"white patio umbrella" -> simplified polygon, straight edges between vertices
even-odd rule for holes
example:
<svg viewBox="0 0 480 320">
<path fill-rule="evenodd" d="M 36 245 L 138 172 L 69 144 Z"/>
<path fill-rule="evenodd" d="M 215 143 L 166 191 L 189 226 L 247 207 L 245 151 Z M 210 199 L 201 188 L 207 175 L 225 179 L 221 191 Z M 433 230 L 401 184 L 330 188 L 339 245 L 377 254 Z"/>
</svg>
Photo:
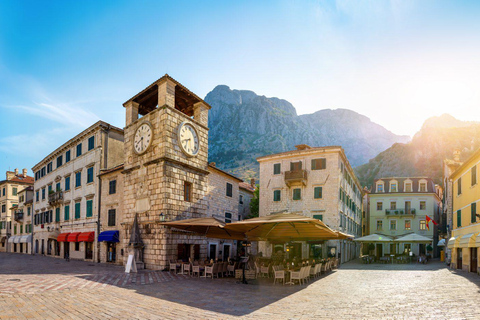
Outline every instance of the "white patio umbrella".
<svg viewBox="0 0 480 320">
<path fill-rule="evenodd" d="M 406 235 L 396 239 L 395 242 L 406 242 L 427 243 L 431 243 L 432 241 L 433 240 L 429 238 L 415 233 L 411 233 L 411 234 Z"/>
<path fill-rule="evenodd" d="M 354 241 L 361 242 L 390 242 L 394 241 L 389 237 L 384 235 L 376 234 L 372 234 L 370 235 L 369 235 L 355 239 L 354 240 Z"/>
</svg>

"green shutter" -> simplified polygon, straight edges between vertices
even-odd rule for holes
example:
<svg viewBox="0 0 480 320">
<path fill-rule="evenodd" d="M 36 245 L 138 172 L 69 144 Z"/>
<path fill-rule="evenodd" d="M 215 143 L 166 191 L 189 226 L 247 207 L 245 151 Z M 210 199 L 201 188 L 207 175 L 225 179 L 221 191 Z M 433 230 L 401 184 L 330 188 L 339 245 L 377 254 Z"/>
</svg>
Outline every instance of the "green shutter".
<svg viewBox="0 0 480 320">
<path fill-rule="evenodd" d="M 471 222 L 474 223 L 476 222 L 476 204 L 475 202 L 471 204 Z"/>
<path fill-rule="evenodd" d="M 457 227 L 461 227 L 461 210 L 458 210 L 457 213 Z"/>
<path fill-rule="evenodd" d="M 293 189 L 293 200 L 301 200 L 301 189 L 299 188 L 295 189 Z"/>
<path fill-rule="evenodd" d="M 274 201 L 280 201 L 281 199 L 281 191 L 279 190 L 274 190 Z"/>
<path fill-rule="evenodd" d="M 92 217 L 93 215 L 93 200 L 88 200 L 86 203 L 87 207 L 86 212 L 86 217 Z"/>
<path fill-rule="evenodd" d="M 321 199 L 322 197 L 322 187 L 315 187 L 314 190 L 314 198 L 317 199 Z"/>
<path fill-rule="evenodd" d="M 80 210 L 81 206 L 80 202 L 76 202 L 78 203 L 75 203 L 75 219 L 79 219 L 80 217 Z"/>
<path fill-rule="evenodd" d="M 323 221 L 323 215 L 313 215 L 313 218 L 316 219 Z"/>
<path fill-rule="evenodd" d="M 56 208 L 55 213 L 55 222 L 60 222 L 60 208 Z"/>
<path fill-rule="evenodd" d="M 69 205 L 65 206 L 64 211 L 64 220 L 67 221 L 69 220 L 69 206 L 67 206 Z"/>
</svg>

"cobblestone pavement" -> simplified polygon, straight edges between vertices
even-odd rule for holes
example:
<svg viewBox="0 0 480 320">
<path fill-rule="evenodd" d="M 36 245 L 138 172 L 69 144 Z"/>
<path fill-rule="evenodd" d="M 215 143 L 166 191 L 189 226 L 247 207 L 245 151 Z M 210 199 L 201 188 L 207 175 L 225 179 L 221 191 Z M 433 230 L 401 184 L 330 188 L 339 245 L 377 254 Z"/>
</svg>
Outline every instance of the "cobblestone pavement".
<svg viewBox="0 0 480 320">
<path fill-rule="evenodd" d="M 48 257 L 0 253 L 0 319 L 226 319 L 466 319 L 480 319 L 480 277 L 474 274 L 449 270 L 443 263 L 435 262 L 425 265 L 416 264 L 404 265 L 366 265 L 350 262 L 304 286 L 273 286 L 270 280 L 262 279 L 259 283 L 246 285 L 236 284 L 235 279 L 201 279 L 180 275 L 172 275 L 168 272 L 143 271 L 135 275 L 126 276 L 121 267 L 78 261 L 65 261 Z"/>
</svg>

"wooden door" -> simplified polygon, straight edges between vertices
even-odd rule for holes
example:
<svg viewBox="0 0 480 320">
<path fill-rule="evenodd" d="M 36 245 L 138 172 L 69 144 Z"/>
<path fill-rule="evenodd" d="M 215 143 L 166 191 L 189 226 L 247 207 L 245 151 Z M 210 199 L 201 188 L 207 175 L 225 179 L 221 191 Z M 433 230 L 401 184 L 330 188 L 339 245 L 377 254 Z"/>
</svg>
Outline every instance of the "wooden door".
<svg viewBox="0 0 480 320">
<path fill-rule="evenodd" d="M 470 258 L 471 256 L 470 263 L 470 272 L 477 272 L 477 248 L 470 248 Z"/>
</svg>

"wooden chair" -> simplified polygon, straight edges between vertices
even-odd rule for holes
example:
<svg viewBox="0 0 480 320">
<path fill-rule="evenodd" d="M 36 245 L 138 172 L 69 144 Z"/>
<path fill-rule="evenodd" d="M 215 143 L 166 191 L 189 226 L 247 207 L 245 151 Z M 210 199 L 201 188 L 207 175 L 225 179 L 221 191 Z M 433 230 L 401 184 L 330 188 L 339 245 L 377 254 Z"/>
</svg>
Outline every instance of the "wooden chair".
<svg viewBox="0 0 480 320">
<path fill-rule="evenodd" d="M 200 276 L 200 266 L 198 265 L 193 265 L 192 268 L 192 276 L 196 276 L 194 275 L 197 274 L 199 278 Z"/>
<path fill-rule="evenodd" d="M 277 279 L 281 279 L 284 286 L 285 282 L 285 271 L 283 270 L 277 270 L 275 271 L 274 272 L 274 284 L 275 284 Z"/>
<path fill-rule="evenodd" d="M 294 280 L 298 280 L 299 282 L 299 284 L 303 284 L 303 276 L 305 268 L 306 267 L 303 267 L 299 270 L 301 271 L 297 271 L 291 272 L 290 281 L 294 283 Z"/>
<path fill-rule="evenodd" d="M 269 279 L 269 266 L 262 266 L 260 267 L 260 271 L 262 278 L 265 274 L 267 279 L 268 277 Z"/>
<path fill-rule="evenodd" d="M 182 274 L 186 274 L 191 275 L 191 265 L 189 264 L 183 264 L 183 270 Z"/>
<path fill-rule="evenodd" d="M 318 266 L 316 274 L 316 277 L 319 277 L 321 275 L 321 271 L 323 264 L 320 263 L 316 265 L 318 265 Z"/>
<path fill-rule="evenodd" d="M 173 262 L 173 264 L 171 260 L 170 262 L 170 266 L 169 270 L 172 271 L 172 269 L 175 273 L 176 275 L 177 271 L 177 266 L 176 262 Z"/>
<path fill-rule="evenodd" d="M 316 275 L 318 270 L 319 264 L 316 264 L 312 269 L 311 267 L 310 273 L 310 277 L 315 278 L 316 278 Z"/>
</svg>

